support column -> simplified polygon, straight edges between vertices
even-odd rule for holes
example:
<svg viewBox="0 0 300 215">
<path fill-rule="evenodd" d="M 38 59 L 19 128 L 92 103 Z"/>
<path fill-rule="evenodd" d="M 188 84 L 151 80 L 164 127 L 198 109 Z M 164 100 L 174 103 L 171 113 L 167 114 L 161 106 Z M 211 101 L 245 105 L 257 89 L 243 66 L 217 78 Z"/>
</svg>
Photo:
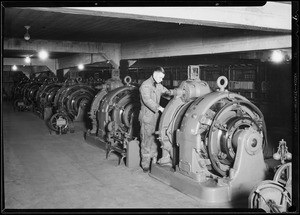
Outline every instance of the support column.
<svg viewBox="0 0 300 215">
<path fill-rule="evenodd" d="M 130 75 L 128 71 L 129 65 L 129 64 L 128 60 L 121 60 L 120 63 L 120 77 L 123 81 L 124 77 L 127 77 L 125 76 Z"/>
</svg>

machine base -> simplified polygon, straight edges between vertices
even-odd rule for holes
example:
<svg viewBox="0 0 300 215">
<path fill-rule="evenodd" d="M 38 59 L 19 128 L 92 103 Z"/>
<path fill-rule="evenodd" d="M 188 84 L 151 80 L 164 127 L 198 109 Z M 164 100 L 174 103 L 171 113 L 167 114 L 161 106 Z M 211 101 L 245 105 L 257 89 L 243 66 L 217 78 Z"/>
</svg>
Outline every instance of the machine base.
<svg viewBox="0 0 300 215">
<path fill-rule="evenodd" d="M 113 150 L 110 152 L 116 152 L 119 156 L 120 157 L 119 164 L 120 165 L 122 161 L 126 162 L 126 166 L 130 168 L 138 168 L 140 165 L 140 156 L 139 154 L 140 150 L 139 143 L 137 140 L 133 140 L 129 142 L 127 148 L 126 153 L 124 154 L 117 150 Z M 91 134 L 88 132 L 86 132 L 85 135 L 85 141 L 90 144 L 94 146 L 98 147 L 106 151 L 106 144 L 102 139 L 95 135 Z M 109 154 L 110 154 L 109 152 L 108 156 L 109 158 Z"/>
<path fill-rule="evenodd" d="M 85 140 L 87 143 L 100 148 L 104 150 L 106 150 L 106 143 L 100 138 L 94 134 L 89 134 L 91 133 L 87 132 L 85 134 Z"/>
<path fill-rule="evenodd" d="M 190 196 L 198 201 L 203 203 L 204 207 L 210 208 L 214 207 L 223 208 L 248 208 L 247 198 L 236 201 L 231 201 L 232 196 L 230 186 L 225 185 L 223 186 L 218 185 L 216 182 L 212 181 L 202 182 L 202 183 L 194 181 L 194 180 L 179 173 L 175 172 L 172 168 L 155 164 L 152 164 L 151 169 L 150 176 L 176 189 L 185 194 Z"/>
</svg>

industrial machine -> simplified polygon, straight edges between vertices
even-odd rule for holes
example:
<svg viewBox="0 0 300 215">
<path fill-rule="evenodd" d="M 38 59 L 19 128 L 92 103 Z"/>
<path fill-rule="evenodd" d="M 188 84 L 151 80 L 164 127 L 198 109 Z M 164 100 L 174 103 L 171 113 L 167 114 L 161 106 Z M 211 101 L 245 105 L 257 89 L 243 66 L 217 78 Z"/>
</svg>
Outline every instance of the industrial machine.
<svg viewBox="0 0 300 215">
<path fill-rule="evenodd" d="M 292 163 L 287 161 L 292 159 L 292 153 L 288 152 L 288 148 L 285 141 L 281 140 L 279 143 L 278 151 L 272 155 L 275 160 L 280 160 L 281 164 L 275 167 L 274 170 L 275 174 L 274 175 L 273 180 L 265 180 L 256 185 L 252 190 L 249 196 L 249 208 L 261 209 L 269 213 L 276 213 L 289 212 L 289 210 L 292 205 Z"/>
<path fill-rule="evenodd" d="M 73 122 L 84 122 L 87 117 L 87 113 L 90 107 L 92 100 L 96 93 L 96 90 L 92 87 L 88 85 L 81 83 L 82 79 L 78 78 L 75 80 L 67 80 L 64 85 L 57 91 L 53 101 L 53 114 L 46 122 L 50 132 L 54 131 L 58 134 L 64 134 L 68 132 L 68 131 L 72 133 L 75 131 Z"/>
<path fill-rule="evenodd" d="M 140 109 L 139 92 L 138 87 L 131 85 L 131 78 L 128 76 L 124 78 L 125 86 L 117 80 L 119 79 L 111 79 L 103 86 L 101 91 L 95 96 L 90 113 L 90 116 L 94 121 L 92 130 L 89 130 L 86 135 L 86 141 L 101 148 L 106 150 L 106 157 L 108 158 L 111 152 L 117 152 L 120 156 L 119 164 L 124 158 L 129 159 L 128 152 L 128 144 L 135 144 L 135 148 L 138 148 L 138 142 L 136 139 L 139 135 L 139 129 L 138 114 Z M 139 156 L 137 150 L 135 156 L 135 161 Z M 129 160 L 126 164 L 131 163 Z"/>
<path fill-rule="evenodd" d="M 26 76 L 26 78 L 24 78 L 17 83 L 16 84 L 14 87 L 13 92 L 13 104 L 14 110 L 22 111 L 26 109 L 26 106 L 23 95 L 24 94 L 25 86 L 30 82 L 30 78 L 29 80 Z"/>
<path fill-rule="evenodd" d="M 79 76 L 77 79 L 71 78 L 67 79 L 64 83 L 58 83 L 58 78 L 45 76 L 43 77 L 34 77 L 31 79 L 24 79 L 19 83 L 17 85 L 14 90 L 14 108 L 20 111 L 27 110 L 31 110 L 38 114 L 43 119 L 44 119 L 49 129 L 50 133 L 55 132 L 58 134 L 63 134 L 69 131 L 74 133 L 74 122 L 83 122 L 88 124 L 88 113 L 92 100 L 96 93 L 96 86 L 102 84 L 102 79 L 95 79 L 91 78 L 83 82 Z"/>
<path fill-rule="evenodd" d="M 227 91 L 226 88 L 228 81 L 226 77 L 222 76 L 217 79 L 218 90 L 213 93 L 207 83 L 199 79 L 200 66 L 188 66 L 188 80 L 182 82 L 179 88 L 174 89 L 175 95 L 165 108 L 159 123 L 158 136 L 161 146 L 163 159 L 169 156 L 173 159 L 171 165 L 152 164 L 149 175 L 185 193 L 215 206 L 226 207 L 231 207 L 233 203 L 241 201 L 241 205 L 247 205 L 247 200 L 252 188 L 259 182 L 263 181 L 266 177 L 267 167 L 264 161 L 263 151 L 267 144 L 266 126 L 261 111 L 246 98 L 238 94 Z"/>
<path fill-rule="evenodd" d="M 45 78 L 40 78 L 24 79 L 20 81 L 17 85 L 14 90 L 14 109 L 16 109 L 20 111 L 27 110 L 32 110 L 35 104 L 35 98 L 40 86 L 44 83 L 42 82 L 47 82 L 48 78 L 44 77 Z"/>
<path fill-rule="evenodd" d="M 109 79 L 103 84 L 96 88 L 100 89 L 100 90 L 96 95 L 93 100 L 89 114 L 89 116 L 92 121 L 92 129 L 87 132 L 90 134 L 95 135 L 97 130 L 98 125 L 97 120 L 97 115 L 99 107 L 105 95 L 110 91 L 116 88 L 123 86 L 123 84 L 120 78 L 118 77 L 113 77 Z"/>
<path fill-rule="evenodd" d="M 28 105 L 29 106 L 33 106 L 35 101 L 35 97 L 38 90 L 42 83 L 37 81 L 34 81 L 34 80 L 30 82 L 24 86 L 24 92 L 23 97 L 25 101 Z"/>
<path fill-rule="evenodd" d="M 42 119 L 47 120 L 50 116 L 52 112 L 48 110 L 53 106 L 54 100 L 54 98 L 57 92 L 62 86 L 62 84 L 56 82 L 59 80 L 55 77 L 56 78 L 52 78 L 44 82 L 43 85 L 41 85 L 36 93 L 35 99 L 34 102 L 34 110 Z"/>
</svg>

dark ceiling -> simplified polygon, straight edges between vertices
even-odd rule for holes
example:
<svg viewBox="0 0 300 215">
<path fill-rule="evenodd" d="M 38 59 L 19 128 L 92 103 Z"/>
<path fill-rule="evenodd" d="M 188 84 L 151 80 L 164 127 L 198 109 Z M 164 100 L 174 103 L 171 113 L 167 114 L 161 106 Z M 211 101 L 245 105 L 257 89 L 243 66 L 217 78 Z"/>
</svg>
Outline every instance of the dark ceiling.
<svg viewBox="0 0 300 215">
<path fill-rule="evenodd" d="M 30 26 L 29 33 L 32 39 L 57 40 L 71 41 L 124 43 L 127 42 L 141 40 L 148 38 L 166 37 L 172 35 L 183 35 L 187 36 L 192 35 L 201 35 L 201 37 L 221 36 L 228 34 L 246 34 L 258 31 L 232 28 L 225 28 L 200 25 L 181 24 L 168 22 L 150 21 L 139 20 L 124 18 L 116 18 L 100 16 L 76 14 L 35 10 L 28 8 L 24 9 L 12 8 L 7 8 L 3 11 L 5 12 L 3 34 L 5 38 L 23 38 L 26 31 L 25 26 Z"/>
<path fill-rule="evenodd" d="M 31 39 L 67 41 L 97 42 L 118 43 L 124 43 L 139 40 L 172 36 L 177 35 L 183 37 L 187 37 L 193 35 L 201 35 L 201 37 L 221 36 L 234 34 L 238 35 L 245 34 L 267 34 L 271 32 L 268 32 L 230 28 L 224 28 L 199 25 L 193 25 L 152 21 L 147 21 L 124 18 L 116 18 L 101 16 L 87 15 L 56 12 L 51 11 L 51 7 L 48 11 L 35 10 L 37 9 L 29 8 L 4 8 L 4 18 L 2 28 L 2 35 L 6 38 L 23 38 L 26 31 L 25 26 L 31 26 L 29 32 Z M 14 58 L 22 58 L 29 55 L 28 51 L 12 50 L 3 50 L 3 57 Z M 59 58 L 71 55 L 71 53 L 51 53 L 50 58 Z M 34 59 L 36 53 L 31 53 Z M 274 31 L 272 34 L 276 34 Z"/>
<path fill-rule="evenodd" d="M 23 38 L 26 31 L 25 26 L 30 26 L 29 33 L 32 39 L 58 40 L 77 41 L 104 42 L 121 43 L 155 37 L 160 37 L 177 34 L 183 32 L 187 34 L 203 33 L 207 34 L 211 33 L 218 34 L 226 30 L 226 28 L 220 28 L 204 26 L 188 25 L 182 25 L 175 23 L 166 23 L 154 21 L 148 21 L 120 18 L 115 18 L 99 16 L 72 14 L 45 11 L 41 11 L 29 9 L 5 8 L 4 13 L 5 11 L 4 28 L 4 37 L 9 38 Z"/>
<path fill-rule="evenodd" d="M 224 34 L 225 32 L 232 33 L 238 29 L 231 30 L 224 28 L 219 28 L 204 26 L 186 25 L 182 25 L 174 23 L 168 23 L 119 18 L 115 18 L 99 16 L 74 14 L 46 11 L 33 10 L 32 8 L 5 8 L 4 13 L 3 38 L 18 38 L 23 39 L 26 32 L 25 26 L 30 26 L 29 32 L 31 39 L 53 40 L 64 41 L 71 41 L 94 42 L 121 43 L 133 41 L 142 40 L 146 38 L 165 37 L 169 35 L 177 35 L 182 34 L 186 35 L 199 34 L 209 36 L 212 34 Z M 23 58 L 29 55 L 33 58 L 37 57 L 35 52 L 30 53 L 20 50 L 3 50 L 3 56 L 9 58 Z M 71 55 L 70 53 L 59 52 L 55 53 L 51 52 L 50 58 L 59 58 Z"/>
</svg>

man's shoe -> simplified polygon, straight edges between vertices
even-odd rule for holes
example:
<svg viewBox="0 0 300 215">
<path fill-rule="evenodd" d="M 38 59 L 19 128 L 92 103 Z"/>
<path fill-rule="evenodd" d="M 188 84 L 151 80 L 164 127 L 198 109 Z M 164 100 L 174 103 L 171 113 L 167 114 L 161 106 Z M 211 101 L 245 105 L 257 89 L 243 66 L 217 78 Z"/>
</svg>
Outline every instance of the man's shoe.
<svg viewBox="0 0 300 215">
<path fill-rule="evenodd" d="M 149 168 L 143 168 L 143 172 L 145 173 L 149 172 Z"/>
<path fill-rule="evenodd" d="M 161 157 L 163 158 L 159 159 L 158 164 L 162 165 L 166 166 L 164 165 L 171 166 L 172 166 L 172 158 L 171 160 L 170 156 L 164 156 L 166 157 Z"/>
</svg>

